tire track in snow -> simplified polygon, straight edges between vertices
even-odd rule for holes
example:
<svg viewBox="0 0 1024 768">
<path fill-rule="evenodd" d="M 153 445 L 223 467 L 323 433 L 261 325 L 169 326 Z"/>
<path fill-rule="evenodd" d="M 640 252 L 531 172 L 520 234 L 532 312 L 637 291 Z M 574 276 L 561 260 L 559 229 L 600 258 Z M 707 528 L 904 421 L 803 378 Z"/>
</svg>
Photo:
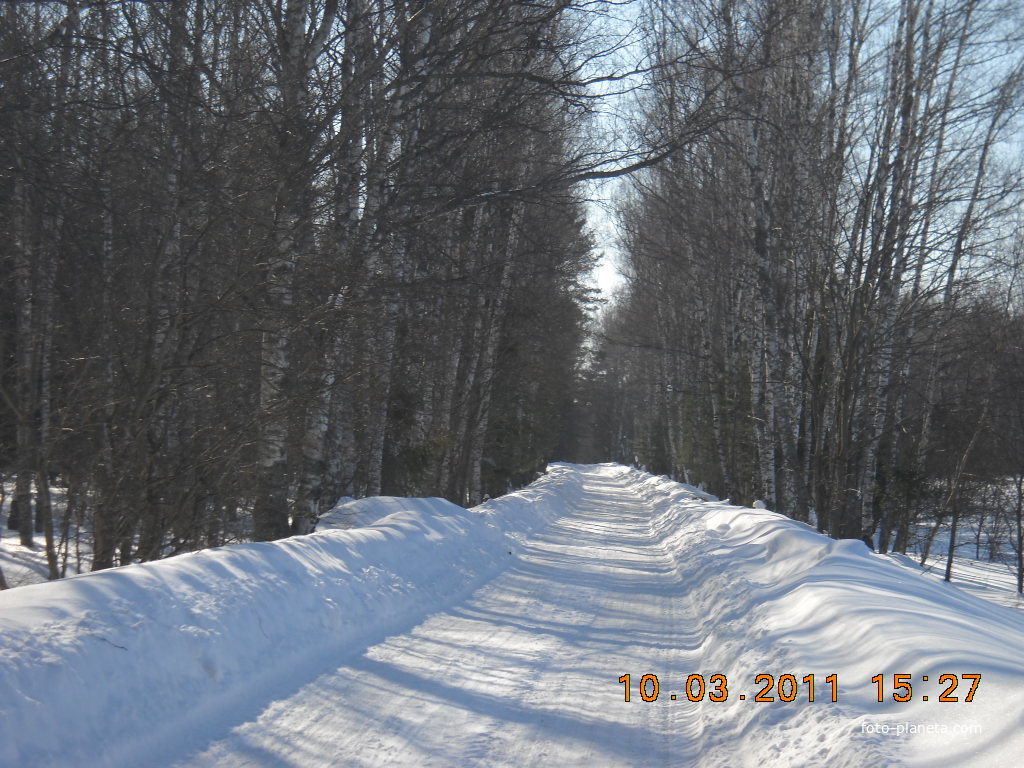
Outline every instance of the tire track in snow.
<svg viewBox="0 0 1024 768">
<path fill-rule="evenodd" d="M 257 719 L 239 725 L 201 753 L 189 756 L 181 765 L 302 766 L 600 765 L 681 766 L 696 764 L 703 736 L 698 706 L 687 701 L 679 685 L 690 671 L 700 671 L 700 639 L 679 565 L 652 530 L 652 509 L 622 483 L 622 469 L 599 467 L 585 472 L 583 497 L 576 511 L 529 538 L 508 568 L 466 600 L 433 615 L 404 634 L 393 636 L 320 676 L 288 698 L 269 703 Z M 636 688 L 644 673 L 656 673 L 663 682 L 659 703 L 641 702 Z M 624 703 L 620 674 L 632 675 L 632 702 Z M 680 695 L 676 702 L 666 702 L 671 692 Z"/>
</svg>

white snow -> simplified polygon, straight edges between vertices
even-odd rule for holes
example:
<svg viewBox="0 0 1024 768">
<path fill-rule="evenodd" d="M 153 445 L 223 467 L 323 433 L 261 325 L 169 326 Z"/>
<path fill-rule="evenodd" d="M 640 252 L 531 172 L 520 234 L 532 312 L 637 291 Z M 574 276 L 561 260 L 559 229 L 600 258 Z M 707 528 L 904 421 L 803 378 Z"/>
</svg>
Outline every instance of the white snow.
<svg viewBox="0 0 1024 768">
<path fill-rule="evenodd" d="M 345 497 L 338 501 L 332 509 L 320 516 L 315 530 L 347 529 L 371 525 L 389 514 L 410 509 L 410 498 L 380 496 L 360 499 Z M 416 499 L 411 502 L 418 505 L 422 500 Z M 441 500 L 431 499 L 426 501 L 434 503 Z"/>
<path fill-rule="evenodd" d="M 982 599 L 1020 611 L 1024 609 L 1024 597 L 1017 592 L 1017 579 L 1015 567 L 1007 562 L 980 560 L 961 556 L 954 559 L 952 583 L 956 588 Z M 945 554 L 933 555 L 928 558 L 926 565 L 921 567 L 917 553 L 912 557 L 891 553 L 886 556 L 931 579 L 944 582 L 946 559 Z"/>
<path fill-rule="evenodd" d="M 15 483 L 6 483 L 4 490 L 4 500 L 0 507 L 0 565 L 9 588 L 19 587 L 31 584 L 48 582 L 49 570 L 44 545 L 44 538 L 39 533 L 35 535 L 36 547 L 32 549 L 21 546 L 18 531 L 8 529 L 8 517 Z M 75 537 L 76 532 L 73 526 L 69 532 L 71 537 L 66 566 L 67 574 L 74 574 L 87 570 L 91 563 L 91 552 L 87 550 L 84 541 L 80 541 Z M 50 486 L 50 495 L 55 509 L 62 509 L 66 507 L 66 494 L 64 489 L 58 486 Z M 55 533 L 59 540 L 59 532 Z"/>
<path fill-rule="evenodd" d="M 531 487 L 467 511 L 439 499 L 352 501 L 314 534 L 269 544 L 238 545 L 0 593 L 0 766 L 472 766 L 1019 765 L 1024 751 L 1024 619 L 1019 611 L 990 604 L 849 541 L 838 542 L 772 512 L 728 505 L 692 488 L 622 467 L 555 465 Z M 725 702 L 687 702 L 684 685 L 690 674 L 727 675 L 729 696 Z M 796 701 L 754 702 L 761 673 L 798 680 Z M 912 674 L 913 702 L 892 702 L 893 674 Z M 959 703 L 939 703 L 942 674 L 957 675 Z M 661 682 L 658 701 L 641 701 L 638 681 L 649 673 Z M 973 702 L 961 701 L 970 686 L 964 674 L 982 674 Z M 872 676 L 885 674 L 886 702 L 878 703 Z M 837 674 L 839 702 L 831 703 L 825 676 Z M 804 675 L 815 675 L 815 702 L 808 702 Z M 623 674 L 631 675 L 631 702 L 624 702 Z"/>
</svg>

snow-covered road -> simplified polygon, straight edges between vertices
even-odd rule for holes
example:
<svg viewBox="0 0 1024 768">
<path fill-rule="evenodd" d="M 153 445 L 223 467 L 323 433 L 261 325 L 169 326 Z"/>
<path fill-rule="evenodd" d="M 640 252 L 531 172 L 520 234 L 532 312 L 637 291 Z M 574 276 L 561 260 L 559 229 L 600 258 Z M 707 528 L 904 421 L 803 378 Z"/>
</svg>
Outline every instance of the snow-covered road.
<svg viewBox="0 0 1024 768">
<path fill-rule="evenodd" d="M 682 698 L 669 707 L 643 704 L 636 691 L 627 705 L 619 676 L 654 671 L 667 680 L 700 668 L 700 638 L 680 566 L 652 530 L 652 510 L 610 474 L 594 470 L 586 475 L 578 509 L 529 539 L 506 570 L 467 599 L 372 647 L 268 706 L 256 719 L 240 724 L 199 755 L 185 757 L 182 766 L 503 766 L 688 765 L 699 752 L 702 729 L 698 706 Z"/>
<path fill-rule="evenodd" d="M 835 541 L 778 514 L 719 502 L 696 489 L 620 466 L 554 465 L 538 483 L 468 511 L 437 499 L 368 499 L 344 505 L 330 518 L 359 526 L 274 543 L 233 546 L 0 593 L 0 766 L 256 766 L 300 768 L 323 766 L 819 766 L 1020 766 L 1024 750 L 1024 618 L 1018 611 L 984 602 L 870 551 L 859 541 Z"/>
</svg>

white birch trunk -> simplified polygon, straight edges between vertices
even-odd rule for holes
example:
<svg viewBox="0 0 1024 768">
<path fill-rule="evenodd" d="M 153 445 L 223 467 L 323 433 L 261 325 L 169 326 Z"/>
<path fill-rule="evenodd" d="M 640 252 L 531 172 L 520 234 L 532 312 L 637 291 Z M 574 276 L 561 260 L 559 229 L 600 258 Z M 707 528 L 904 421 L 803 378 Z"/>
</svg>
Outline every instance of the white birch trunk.
<svg viewBox="0 0 1024 768">
<path fill-rule="evenodd" d="M 521 224 L 523 203 L 517 203 L 513 214 L 501 277 L 489 314 L 483 352 L 480 361 L 480 374 L 478 378 L 479 402 L 470 443 L 470 468 L 467 501 L 470 506 L 480 503 L 483 493 L 482 464 L 490 415 L 490 408 L 498 343 L 501 337 L 505 305 L 510 294 L 512 270 L 519 237 L 519 228 Z"/>
<path fill-rule="evenodd" d="M 292 313 L 296 262 L 308 245 L 309 206 L 308 193 L 311 181 L 305 166 L 308 162 L 308 78 L 324 46 L 337 12 L 337 0 L 327 0 L 319 23 L 307 38 L 307 16 L 316 17 L 309 0 L 288 0 L 282 21 L 278 87 L 280 91 L 283 124 L 279 157 L 281 178 L 276 189 L 274 239 L 266 267 L 264 331 L 261 346 L 259 401 L 260 435 L 258 450 L 258 495 L 253 514 L 255 539 L 262 540 L 281 538 L 289 534 L 287 437 L 289 430 L 287 387 L 291 330 L 288 323 Z"/>
<path fill-rule="evenodd" d="M 34 473 L 35 461 L 31 418 L 35 410 L 36 392 L 34 370 L 34 340 L 32 287 L 33 273 L 26 217 L 27 202 L 24 181 L 20 176 L 15 179 L 12 206 L 12 227 L 14 239 L 14 284 L 16 328 L 16 371 L 17 389 L 16 416 L 16 468 L 15 489 L 11 506 L 11 521 L 16 517 L 21 546 L 34 548 L 34 528 L 31 486 Z"/>
</svg>

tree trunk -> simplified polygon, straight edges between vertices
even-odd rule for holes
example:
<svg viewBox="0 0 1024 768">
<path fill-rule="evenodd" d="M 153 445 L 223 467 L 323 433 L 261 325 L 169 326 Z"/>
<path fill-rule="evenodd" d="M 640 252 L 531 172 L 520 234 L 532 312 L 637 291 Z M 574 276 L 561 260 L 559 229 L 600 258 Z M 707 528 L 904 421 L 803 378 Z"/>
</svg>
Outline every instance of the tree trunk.
<svg viewBox="0 0 1024 768">
<path fill-rule="evenodd" d="M 51 496 L 48 483 L 49 479 L 44 467 L 37 475 L 36 482 L 38 505 L 37 513 L 42 519 L 48 570 L 48 579 L 53 580 L 60 578 L 57 554 L 55 543 Z"/>
<path fill-rule="evenodd" d="M 14 239 L 14 271 L 16 338 L 16 380 L 17 384 L 15 489 L 11 504 L 8 526 L 19 531 L 22 546 L 34 548 L 34 525 L 31 489 L 32 479 L 35 469 L 36 449 L 33 426 L 35 421 L 37 392 L 34 361 L 37 341 L 34 334 L 33 279 L 34 274 L 27 214 L 28 201 L 25 181 L 19 176 L 14 182 L 12 231 Z"/>
<path fill-rule="evenodd" d="M 1016 528 L 1016 567 L 1017 590 L 1018 594 L 1024 594 L 1024 475 L 1018 475 L 1014 477 L 1016 490 L 1015 518 Z"/>
<path fill-rule="evenodd" d="M 505 306 L 510 293 L 512 272 L 519 240 L 523 214 L 523 203 L 516 203 L 510 219 L 501 275 L 493 296 L 488 315 L 483 343 L 483 351 L 479 364 L 480 373 L 477 382 L 478 400 L 469 447 L 470 452 L 467 503 L 471 506 L 481 503 L 483 494 L 482 464 L 490 415 L 490 406 L 497 354 L 498 343 L 501 337 Z"/>
<path fill-rule="evenodd" d="M 288 502 L 289 462 L 287 444 L 289 429 L 289 353 L 296 264 L 310 244 L 309 156 L 310 146 L 308 76 L 333 24 L 338 5 L 337 0 L 327 0 L 320 22 L 313 37 L 307 38 L 306 16 L 313 15 L 309 0 L 288 0 L 279 31 L 280 60 L 278 66 L 281 118 L 278 161 L 279 176 L 274 205 L 273 240 L 266 269 L 259 393 L 260 435 L 258 449 L 257 497 L 253 512 L 255 540 L 271 540 L 286 537 L 290 531 Z"/>
<path fill-rule="evenodd" d="M 944 573 L 944 580 L 950 582 L 952 577 L 953 565 L 956 550 L 960 513 L 959 505 L 955 503 L 951 512 L 951 519 L 950 536 L 947 551 L 947 561 Z"/>
</svg>

